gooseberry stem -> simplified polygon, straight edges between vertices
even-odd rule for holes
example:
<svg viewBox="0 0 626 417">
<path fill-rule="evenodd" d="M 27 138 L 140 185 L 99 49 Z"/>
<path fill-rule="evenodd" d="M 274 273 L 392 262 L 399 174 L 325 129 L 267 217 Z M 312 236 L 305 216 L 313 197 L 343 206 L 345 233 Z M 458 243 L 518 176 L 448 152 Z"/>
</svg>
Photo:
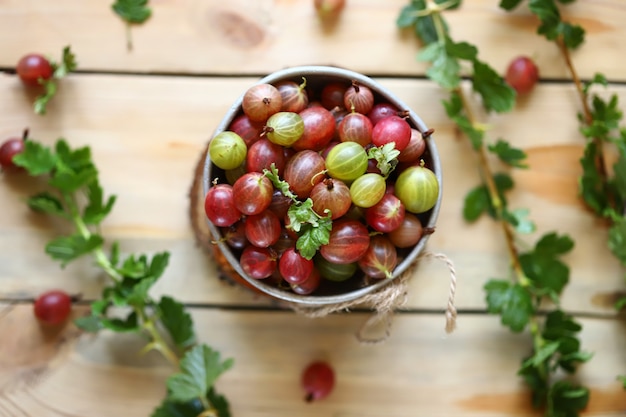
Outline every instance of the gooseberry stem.
<svg viewBox="0 0 626 417">
<path fill-rule="evenodd" d="M 581 101 L 584 123 L 589 126 L 593 123 L 593 116 L 589 106 L 588 97 L 572 60 L 570 52 L 562 37 L 559 37 L 555 42 L 564 60 L 572 78 L 580 100 Z M 603 142 L 598 138 L 593 138 L 593 141 L 598 150 L 598 156 L 596 161 L 598 173 L 606 184 L 608 177 L 605 158 L 604 159 Z"/>
</svg>

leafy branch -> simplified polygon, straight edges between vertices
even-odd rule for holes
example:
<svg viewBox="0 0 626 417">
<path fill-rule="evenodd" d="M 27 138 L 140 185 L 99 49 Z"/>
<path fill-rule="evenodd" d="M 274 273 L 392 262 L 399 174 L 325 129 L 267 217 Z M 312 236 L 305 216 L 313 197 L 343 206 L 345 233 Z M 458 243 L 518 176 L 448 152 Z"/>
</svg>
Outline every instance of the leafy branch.
<svg viewBox="0 0 626 417">
<path fill-rule="evenodd" d="M 97 232 L 101 223 L 111 211 L 116 201 L 116 195 L 105 198 L 98 176 L 98 171 L 92 160 L 90 147 L 72 149 L 64 139 L 59 139 L 52 149 L 29 138 L 25 142 L 24 151 L 13 158 L 15 164 L 24 168 L 31 176 L 47 178 L 47 188 L 28 199 L 28 204 L 34 211 L 62 218 L 73 224 L 73 233 L 52 239 L 45 247 L 46 254 L 60 262 L 62 267 L 84 255 L 91 255 L 96 265 L 106 274 L 110 282 L 103 290 L 101 298 L 92 302 L 90 314 L 76 319 L 75 325 L 88 332 L 96 332 L 102 329 L 118 332 L 133 332 L 145 335 L 148 340 L 141 353 L 156 350 L 180 371 L 167 378 L 167 396 L 151 417 L 179 416 L 184 417 L 210 416 L 230 417 L 228 402 L 214 390 L 214 383 L 218 377 L 233 365 L 232 359 L 221 360 L 219 353 L 205 344 L 198 344 L 192 319 L 182 303 L 167 295 L 155 300 L 149 293 L 152 287 L 164 273 L 169 261 L 169 252 L 161 252 L 152 256 L 131 254 L 122 259 L 118 242 L 113 242 L 107 254 L 103 236 Z"/>
<path fill-rule="evenodd" d="M 617 95 L 613 93 L 607 100 L 591 90 L 593 86 L 608 87 L 608 82 L 603 74 L 596 74 L 590 82 L 582 82 L 573 63 L 571 52 L 581 46 L 585 39 L 585 30 L 579 25 L 575 25 L 562 19 L 558 6 L 553 0 L 530 0 L 528 4 L 529 10 L 539 18 L 540 24 L 537 33 L 556 44 L 570 73 L 581 103 L 582 111 L 577 115 L 581 124 L 580 130 L 585 139 L 585 148 L 580 161 L 583 171 L 579 181 L 579 192 L 584 202 L 597 216 L 605 219 L 608 224 L 608 247 L 621 264 L 626 267 L 626 128 L 623 124 L 623 114 L 620 108 Z M 614 145 L 619 156 L 610 171 L 607 166 L 605 145 Z M 499 7 L 510 11 L 520 4 L 522 0 L 502 0 Z M 626 307 L 626 296 L 616 303 L 617 310 Z M 626 390 L 626 377 L 619 378 Z M 560 3 L 569 3 L 574 0 L 564 1 Z"/>
<path fill-rule="evenodd" d="M 428 62 L 427 76 L 450 93 L 449 99 L 443 102 L 447 115 L 467 137 L 477 158 L 482 183 L 470 191 L 465 198 L 463 214 L 466 221 L 474 221 L 486 213 L 499 223 L 505 240 L 510 262 L 510 276 L 505 279 L 490 279 L 485 286 L 488 311 L 500 315 L 501 323 L 514 332 L 529 331 L 533 341 L 533 352 L 523 361 L 518 371 L 532 391 L 532 402 L 535 407 L 544 408 L 546 416 L 576 416 L 588 403 L 589 390 L 565 379 L 557 379 L 557 371 L 575 372 L 577 365 L 590 359 L 590 354 L 580 350 L 580 342 L 577 336 L 582 326 L 559 308 L 559 297 L 569 278 L 569 268 L 559 259 L 573 248 L 574 243 L 569 237 L 550 232 L 542 236 L 530 251 L 522 252 L 518 249 L 519 234 L 535 231 L 535 226 L 528 218 L 528 209 L 510 209 L 505 193 L 515 186 L 512 177 L 506 172 L 494 172 L 490 163 L 490 152 L 510 167 L 525 168 L 525 153 L 501 139 L 491 145 L 486 143 L 487 127 L 478 121 L 470 101 L 475 95 L 486 112 L 509 112 L 515 105 L 516 93 L 489 64 L 479 59 L 478 48 L 467 42 L 456 42 L 451 37 L 448 25 L 443 16 L 445 11 L 459 8 L 462 0 L 448 1 L 413 0 L 401 10 L 396 22 L 399 28 L 412 28 L 425 47 L 416 55 L 418 60 Z M 547 300 L 556 306 L 542 321 L 538 315 L 541 305 Z M 462 83 L 466 77 L 474 94 L 467 93 Z"/>
</svg>

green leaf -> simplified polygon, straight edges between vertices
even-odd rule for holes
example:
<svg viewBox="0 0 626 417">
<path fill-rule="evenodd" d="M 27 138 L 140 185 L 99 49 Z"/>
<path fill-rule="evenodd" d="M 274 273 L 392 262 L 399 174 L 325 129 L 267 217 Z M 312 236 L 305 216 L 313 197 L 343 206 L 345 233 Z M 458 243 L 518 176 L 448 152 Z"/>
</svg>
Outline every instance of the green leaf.
<svg viewBox="0 0 626 417">
<path fill-rule="evenodd" d="M 151 9 L 147 6 L 148 0 L 116 0 L 112 7 L 113 11 L 121 18 L 127 22 L 137 24 L 145 22 L 151 15 Z"/>
<path fill-rule="evenodd" d="M 613 166 L 614 176 L 614 181 L 616 193 L 620 198 L 622 202 L 622 204 L 626 204 L 626 146 L 622 146 L 620 154 L 617 160 Z"/>
<path fill-rule="evenodd" d="M 515 332 L 519 332 L 523 331 L 530 319 L 534 311 L 531 296 L 529 292 L 519 284 L 503 280 L 492 280 L 487 282 L 485 286 L 488 311 L 493 314 L 500 314 L 501 318 L 501 323 Z"/>
<path fill-rule="evenodd" d="M 530 210 L 526 208 L 518 208 L 511 211 L 507 210 L 503 210 L 503 216 L 506 221 L 513 225 L 515 229 L 518 233 L 525 234 L 531 233 L 536 230 L 536 226 L 533 221 L 528 218 Z"/>
<path fill-rule="evenodd" d="M 68 45 L 63 49 L 61 62 L 53 65 L 54 71 L 54 78 L 60 78 L 65 77 L 69 73 L 77 69 L 77 63 L 75 54 L 71 51 L 71 47 Z"/>
<path fill-rule="evenodd" d="M 546 39 L 553 41 L 561 38 L 568 49 L 575 49 L 583 43 L 585 38 L 585 30 L 580 26 L 569 23 L 562 20 L 559 10 L 554 0 L 530 0 L 529 5 L 530 11 L 540 19 L 541 23 L 537 30 L 537 33 L 546 37 Z M 559 0 L 564 4 L 571 0 Z"/>
<path fill-rule="evenodd" d="M 625 390 L 626 388 L 626 375 L 622 376 L 618 376 L 617 380 L 621 381 L 621 382 L 623 386 Z"/>
<path fill-rule="evenodd" d="M 162 252 L 154 255 L 150 263 L 149 270 L 149 275 L 153 277 L 157 278 L 161 277 L 167 267 L 169 260 L 170 254 L 167 252 Z"/>
<path fill-rule="evenodd" d="M 37 176 L 50 173 L 56 165 L 56 156 L 52 153 L 51 149 L 33 140 L 26 140 L 24 144 L 24 150 L 12 158 L 15 165 L 25 168 L 31 176 Z"/>
<path fill-rule="evenodd" d="M 233 361 L 232 359 L 221 360 L 220 353 L 205 345 L 198 345 L 187 351 L 180 362 L 180 368 L 181 372 L 172 375 L 167 379 L 168 395 L 169 399 L 176 402 L 187 402 L 197 398 L 204 398 L 222 373 L 231 368 Z"/>
<path fill-rule="evenodd" d="M 49 181 L 49 184 L 64 193 L 72 193 L 89 184 L 97 179 L 98 173 L 94 167 L 77 172 L 66 170 L 56 170 L 53 176 Z"/>
<path fill-rule="evenodd" d="M 161 321 L 169 333 L 173 341 L 178 348 L 183 350 L 195 344 L 196 338 L 193 326 L 193 322 L 190 314 L 185 311 L 183 304 L 168 296 L 163 296 L 158 304 L 159 314 Z"/>
<path fill-rule="evenodd" d="M 166 398 L 160 405 L 151 415 L 151 417 L 199 417 L 204 410 L 204 407 L 199 399 L 195 399 L 187 402 L 174 402 Z M 218 417 L 225 417 L 221 414 L 218 414 Z"/>
<path fill-rule="evenodd" d="M 95 333 L 99 331 L 104 327 L 101 320 L 98 316 L 90 315 L 86 316 L 79 317 L 74 320 L 74 324 L 79 328 L 87 332 L 91 333 Z"/>
<path fill-rule="evenodd" d="M 438 42 L 434 42 L 430 44 L 418 54 L 418 60 L 431 62 L 431 64 L 426 73 L 429 78 L 445 89 L 452 89 L 456 87 L 460 84 L 460 65 L 457 58 L 448 55 L 445 43 Z"/>
<path fill-rule="evenodd" d="M 379 147 L 373 146 L 367 151 L 368 159 L 376 160 L 377 166 L 383 177 L 387 178 L 389 175 L 395 168 L 398 162 L 397 158 L 400 153 L 395 147 L 395 142 L 390 142 Z"/>
<path fill-rule="evenodd" d="M 568 235 L 559 235 L 555 232 L 550 232 L 541 237 L 535 246 L 535 253 L 544 256 L 553 256 L 562 255 L 571 251 L 574 246 L 574 242 Z"/>
<path fill-rule="evenodd" d="M 396 19 L 396 26 L 399 28 L 406 28 L 411 27 L 415 25 L 418 19 L 417 13 L 425 8 L 425 5 L 423 0 L 420 1 L 412 2 L 412 4 L 406 5 L 402 7 L 399 14 Z M 419 7 L 421 4 L 421 8 Z"/>
<path fill-rule="evenodd" d="M 516 8 L 522 1 L 523 0 L 501 0 L 499 6 L 501 8 L 505 10 L 510 11 Z"/>
<path fill-rule="evenodd" d="M 526 168 L 529 166 L 523 162 L 527 156 L 523 150 L 516 148 L 512 147 L 509 143 L 501 139 L 500 139 L 494 144 L 490 144 L 487 149 L 498 156 L 500 160 L 508 165 L 520 168 Z"/>
<path fill-rule="evenodd" d="M 80 172 L 84 170 L 94 170 L 95 168 L 92 161 L 90 147 L 85 146 L 74 149 L 71 148 L 67 141 L 63 139 L 59 139 L 56 143 L 55 148 L 59 161 L 63 167 L 74 172 Z"/>
<path fill-rule="evenodd" d="M 115 268 L 119 262 L 120 250 L 119 246 L 119 242 L 115 241 L 111 246 L 110 254 L 109 259 L 110 264 Z"/>
<path fill-rule="evenodd" d="M 516 92 L 496 71 L 487 64 L 475 59 L 473 67 L 474 71 L 473 76 L 473 88 L 482 98 L 484 108 L 488 111 L 494 111 L 499 113 L 511 111 L 515 105 L 516 97 Z"/>
<path fill-rule="evenodd" d="M 608 195 L 603 178 L 599 175 L 596 165 L 596 161 L 599 156 L 599 151 L 596 145 L 593 141 L 589 141 L 585 148 L 583 156 L 580 161 L 583 172 L 579 180 L 579 187 L 581 196 L 585 203 L 599 215 L 603 215 L 610 206 L 608 199 Z"/>
<path fill-rule="evenodd" d="M 446 36 L 445 43 L 446 52 L 450 57 L 455 57 L 459 59 L 471 61 L 475 60 L 478 54 L 478 49 L 473 45 L 467 42 L 460 42 L 456 43 Z"/>
<path fill-rule="evenodd" d="M 137 278 L 137 279 L 145 277 L 147 274 L 148 269 L 147 258 L 144 254 L 137 257 L 133 254 L 127 257 L 122 264 L 122 266 L 117 269 L 118 273 L 124 277 Z"/>
<path fill-rule="evenodd" d="M 569 267 L 557 258 L 573 249 L 574 241 L 566 235 L 560 236 L 553 232 L 545 234 L 538 242 L 533 250 L 519 255 L 520 263 L 525 274 L 532 282 L 534 287 L 540 295 L 548 295 L 556 300 L 569 280 Z"/>
<path fill-rule="evenodd" d="M 54 259 L 61 261 L 61 265 L 64 266 L 71 261 L 87 253 L 88 253 L 102 245 L 103 241 L 102 237 L 98 235 L 92 235 L 87 238 L 79 235 L 57 237 L 48 243 L 45 248 L 46 253 Z"/>
<path fill-rule="evenodd" d="M 212 387 L 207 395 L 209 402 L 217 412 L 219 417 L 231 417 L 230 409 L 229 404 L 225 396 L 217 393 L 213 387 Z"/>
<path fill-rule="evenodd" d="M 49 192 L 44 191 L 30 197 L 27 202 L 29 207 L 35 211 L 43 213 L 51 214 L 60 216 L 65 218 L 69 218 L 66 213 L 60 200 Z"/>
<path fill-rule="evenodd" d="M 129 305 L 134 307 L 143 309 L 146 305 L 151 303 L 149 297 L 149 292 L 152 287 L 157 281 L 157 277 L 151 276 L 147 276 L 138 281 L 138 280 L 131 278 L 124 278 L 121 285 L 125 287 L 120 295 L 125 299 L 125 305 Z"/>
<path fill-rule="evenodd" d="M 485 212 L 491 209 L 491 203 L 488 191 L 486 186 L 482 185 L 474 188 L 467 194 L 464 200 L 463 212 L 463 216 L 466 221 L 472 222 L 476 220 Z"/>
<path fill-rule="evenodd" d="M 582 329 L 582 327 L 572 316 L 567 314 L 560 310 L 556 310 L 549 313 L 546 318 L 542 335 L 544 339 L 549 341 L 558 342 L 559 346 L 558 352 L 560 356 L 557 362 L 560 367 L 567 372 L 574 372 L 578 364 L 588 361 L 593 356 L 587 352 L 580 351 L 580 342 L 577 336 Z"/>
<path fill-rule="evenodd" d="M 321 246 L 329 243 L 329 239 L 332 228 L 332 221 L 330 217 L 326 217 L 319 219 L 317 225 L 307 225 L 304 227 L 296 242 L 296 248 L 300 254 L 300 255 L 309 260 L 313 258 Z"/>
<path fill-rule="evenodd" d="M 556 299 L 563 289 L 569 280 L 569 268 L 565 264 L 558 260 L 553 258 L 540 256 L 533 253 L 526 253 L 519 256 L 521 266 L 526 276 L 532 281 L 535 288 L 543 295 L 548 295 Z"/>
<path fill-rule="evenodd" d="M 578 417 L 580 412 L 586 408 L 589 400 L 589 390 L 583 387 L 577 386 L 570 382 L 565 380 L 561 380 L 554 383 L 550 388 L 549 393 L 550 401 L 547 402 L 552 406 L 547 411 L 547 415 L 558 417 Z"/>
<path fill-rule="evenodd" d="M 464 112 L 462 99 L 457 92 L 452 92 L 449 101 L 442 101 L 447 114 L 457 125 L 462 132 L 467 135 L 475 150 L 480 149 L 483 143 L 484 131 L 473 126 L 471 122 L 463 113 Z"/>
<path fill-rule="evenodd" d="M 548 370 L 546 368 L 546 363 L 539 367 L 527 366 L 521 366 L 517 373 L 523 378 L 531 390 L 532 405 L 536 409 L 543 408 L 545 405 L 549 390 L 549 381 L 547 380 Z"/>
<path fill-rule="evenodd" d="M 544 344 L 530 357 L 525 360 L 522 365 L 522 368 L 528 367 L 532 367 L 539 368 L 543 364 L 558 351 L 559 346 L 559 342 L 549 342 Z"/>
<path fill-rule="evenodd" d="M 622 264 L 622 265 L 626 266 L 626 218 L 624 217 L 617 221 L 613 224 L 609 230 L 608 243 L 609 248 L 611 251 Z"/>
<path fill-rule="evenodd" d="M 590 88 L 594 85 L 600 85 L 604 87 L 608 87 L 608 81 L 604 75 L 600 73 L 595 73 L 593 78 L 590 81 L 583 84 L 583 91 L 586 96 L 589 92 Z"/>
<path fill-rule="evenodd" d="M 124 318 L 114 318 L 110 319 L 106 318 L 101 318 L 101 322 L 103 327 L 114 332 L 123 333 L 132 332 L 136 332 L 142 329 L 141 328 L 136 311 L 132 311 Z"/>
<path fill-rule="evenodd" d="M 84 223 L 89 225 L 91 224 L 95 225 L 100 224 L 105 217 L 110 213 L 116 200 L 116 196 L 111 196 L 107 199 L 106 203 L 104 202 L 102 189 L 100 185 L 97 181 L 93 181 L 87 185 L 87 190 L 88 203 L 83 212 L 83 219 Z"/>
<path fill-rule="evenodd" d="M 563 37 L 563 40 L 566 46 L 570 49 L 576 49 L 584 43 L 585 37 L 585 30 L 579 25 L 574 25 L 570 23 L 562 22 L 559 26 L 560 33 Z"/>
</svg>

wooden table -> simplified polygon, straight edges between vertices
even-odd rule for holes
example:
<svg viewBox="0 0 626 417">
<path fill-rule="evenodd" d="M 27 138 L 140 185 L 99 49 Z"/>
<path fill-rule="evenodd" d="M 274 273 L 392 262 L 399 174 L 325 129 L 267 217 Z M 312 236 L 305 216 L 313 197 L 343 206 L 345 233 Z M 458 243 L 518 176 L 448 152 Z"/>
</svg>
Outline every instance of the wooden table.
<svg viewBox="0 0 626 417">
<path fill-rule="evenodd" d="M 446 93 L 424 77 L 425 64 L 415 60 L 419 45 L 411 33 L 398 31 L 394 21 L 407 0 L 351 0 L 334 31 L 324 31 L 315 17 L 311 1 L 209 0 L 151 1 L 153 16 L 146 24 L 132 28 L 134 50 L 127 51 L 124 24 L 111 12 L 109 2 L 68 0 L 46 1 L 4 0 L 0 7 L 0 68 L 0 138 L 16 136 L 27 126 L 34 138 L 50 144 L 62 136 L 75 146 L 90 145 L 106 191 L 118 195 L 116 207 L 103 226 L 103 234 L 129 252 L 171 251 L 171 262 L 154 295 L 171 294 L 187 304 L 195 319 L 200 339 L 235 360 L 235 366 L 220 379 L 217 388 L 230 399 L 234 417 L 287 416 L 533 416 L 528 392 L 515 370 L 532 345 L 528 334 L 512 334 L 486 311 L 482 286 L 487 279 L 507 274 L 507 255 L 499 227 L 487 217 L 468 225 L 461 217 L 463 195 L 479 182 L 476 161 L 465 138 L 457 132 L 439 102 Z M 441 261 L 426 261 L 411 279 L 407 305 L 395 316 L 391 336 L 383 345 L 359 345 L 353 334 L 371 313 L 359 310 L 311 320 L 218 280 L 215 264 L 195 244 L 188 216 L 188 192 L 195 166 L 213 130 L 233 101 L 253 82 L 277 69 L 306 63 L 343 66 L 371 76 L 411 106 L 433 128 L 444 171 L 444 198 L 436 232 L 428 243 L 429 250 L 447 255 L 457 268 L 458 329 L 446 335 L 443 314 L 448 294 L 449 271 Z M 534 33 L 537 22 L 522 9 L 509 15 L 499 9 L 496 0 L 472 0 L 447 15 L 455 38 L 477 44 L 482 58 L 501 72 L 517 53 L 536 58 L 543 82 L 509 114 L 485 118 L 492 126 L 490 138 L 503 137 L 529 154 L 530 169 L 512 172 L 517 185 L 509 200 L 514 207 L 529 207 L 539 230 L 527 238 L 530 243 L 548 229 L 571 235 L 577 246 L 566 258 L 572 278 L 563 295 L 562 306 L 583 324 L 582 345 L 595 357 L 579 369 L 579 378 L 593 390 L 585 416 L 626 416 L 626 396 L 615 375 L 626 373 L 626 322 L 613 311 L 612 302 L 626 287 L 624 271 L 606 249 L 607 229 L 578 201 L 577 182 L 583 140 L 578 131 L 579 102 L 557 48 Z M 143 341 L 132 335 L 82 334 L 70 324 L 59 334 L 42 331 L 32 316 L 32 299 L 41 292 L 57 286 L 89 300 L 97 297 L 103 280 L 88 260 L 75 262 L 62 269 L 42 252 L 45 242 L 60 231 L 58 225 L 31 214 L 23 201 L 35 188 L 27 180 L 0 176 L 0 336 L 0 416 L 148 416 L 164 396 L 164 380 L 174 371 L 158 354 L 137 355 Z M 622 59 L 626 34 L 626 4 L 621 0 L 581 0 L 565 9 L 566 17 L 586 27 L 588 40 L 572 57 L 583 79 L 602 71 L 611 82 L 610 90 L 626 103 L 626 60 Z M 80 69 L 62 81 L 45 117 L 33 114 L 30 100 L 12 70 L 23 53 L 36 52 L 57 56 L 65 45 L 73 46 Z M 305 404 L 299 382 L 300 371 L 307 362 L 324 357 L 335 366 L 338 380 L 334 393 L 321 403 Z"/>
</svg>

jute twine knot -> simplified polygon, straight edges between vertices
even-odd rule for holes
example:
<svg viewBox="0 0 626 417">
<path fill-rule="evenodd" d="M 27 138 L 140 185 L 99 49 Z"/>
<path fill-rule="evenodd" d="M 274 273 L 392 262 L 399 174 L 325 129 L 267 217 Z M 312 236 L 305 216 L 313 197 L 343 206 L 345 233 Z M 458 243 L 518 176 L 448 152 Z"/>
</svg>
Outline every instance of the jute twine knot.
<svg viewBox="0 0 626 417">
<path fill-rule="evenodd" d="M 394 312 L 407 303 L 409 282 L 419 262 L 423 258 L 437 259 L 443 261 L 449 270 L 450 280 L 447 303 L 445 310 L 445 333 L 452 333 L 456 327 L 457 310 L 454 304 L 456 289 L 456 272 L 453 262 L 444 254 L 424 251 L 404 273 L 380 289 L 353 300 L 317 307 L 305 307 L 291 303 L 290 307 L 296 312 L 310 318 L 324 317 L 333 313 L 349 309 L 357 305 L 368 304 L 374 309 L 374 314 L 367 319 L 360 327 L 355 335 L 358 341 L 363 344 L 377 344 L 385 341 L 390 336 Z M 366 334 L 376 327 L 383 325 L 382 336 L 369 336 Z"/>
</svg>

